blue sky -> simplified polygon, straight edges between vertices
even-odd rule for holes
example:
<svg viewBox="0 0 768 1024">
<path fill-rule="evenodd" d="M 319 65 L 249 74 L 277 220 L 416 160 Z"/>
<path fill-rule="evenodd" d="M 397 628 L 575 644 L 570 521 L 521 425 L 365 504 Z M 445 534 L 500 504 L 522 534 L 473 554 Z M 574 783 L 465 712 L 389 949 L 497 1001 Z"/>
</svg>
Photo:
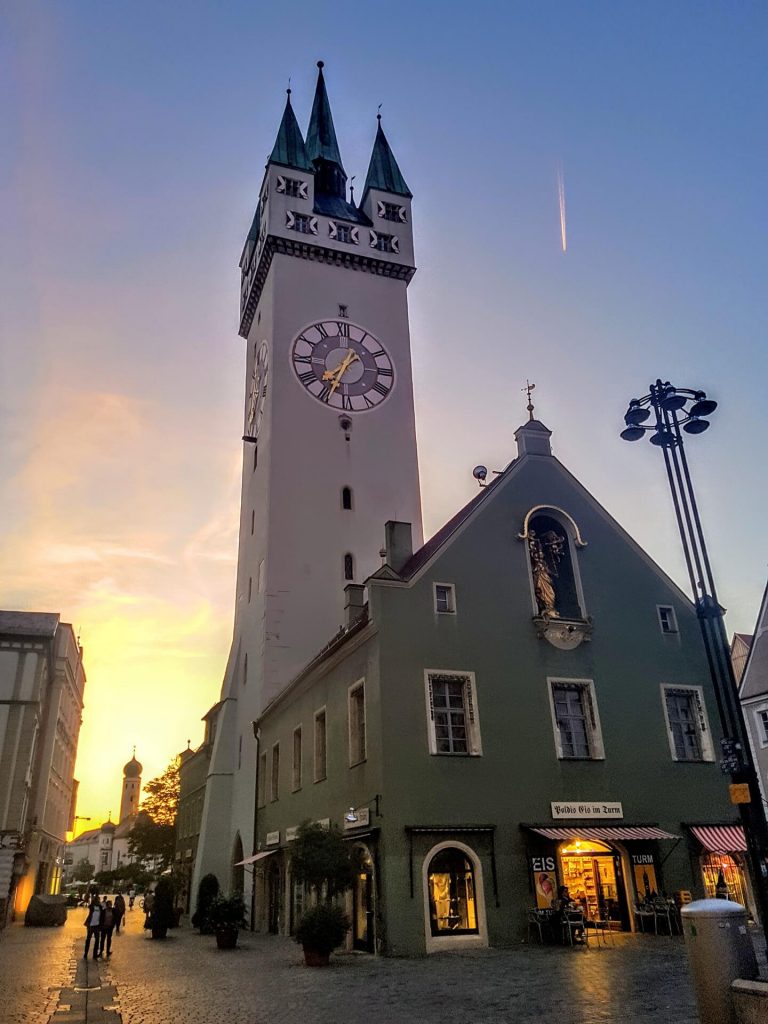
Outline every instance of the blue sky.
<svg viewBox="0 0 768 1024">
<path fill-rule="evenodd" d="M 760 3 L 303 3 L 16 2 L 0 13 L 0 83 L 3 87 L 1 189 L 0 428 L 5 458 L 0 507 L 1 602 L 4 606 L 56 610 L 82 628 L 89 682 L 82 764 L 94 755 L 105 726 L 151 694 L 157 714 L 114 755 L 119 768 L 133 742 L 146 743 L 146 774 L 156 774 L 176 748 L 199 740 L 199 715 L 218 694 L 231 627 L 245 349 L 237 334 L 239 256 L 291 77 L 295 111 L 306 127 L 318 60 L 322 58 L 346 171 L 360 182 L 366 171 L 378 110 L 413 196 L 418 272 L 410 288 L 415 384 L 426 532 L 431 533 L 473 494 L 472 465 L 500 468 L 514 455 L 513 432 L 525 416 L 525 378 L 536 381 L 536 413 L 553 431 L 554 451 L 668 572 L 686 584 L 659 452 L 618 440 L 625 403 L 659 375 L 707 390 L 722 403 L 709 433 L 691 441 L 689 452 L 729 630 L 751 631 L 768 569 L 768 538 L 761 528 L 768 496 L 764 470 L 766 349 L 765 196 L 768 9 Z M 556 180 L 561 165 L 565 182 L 568 249 L 561 251 Z M 108 786 L 83 795 L 108 810 Z"/>
</svg>

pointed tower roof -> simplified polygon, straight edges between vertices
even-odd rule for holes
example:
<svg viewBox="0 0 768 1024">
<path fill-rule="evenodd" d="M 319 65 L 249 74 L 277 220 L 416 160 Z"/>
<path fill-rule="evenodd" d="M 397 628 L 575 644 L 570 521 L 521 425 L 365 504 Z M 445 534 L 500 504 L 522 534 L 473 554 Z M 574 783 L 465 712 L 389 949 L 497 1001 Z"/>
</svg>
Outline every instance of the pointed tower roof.
<svg viewBox="0 0 768 1024">
<path fill-rule="evenodd" d="M 286 103 L 277 137 L 268 162 L 275 163 L 302 170 L 312 170 L 311 165 L 308 158 L 303 137 L 291 104 L 291 92 L 290 87 L 287 91 Z"/>
<path fill-rule="evenodd" d="M 318 61 L 318 77 L 306 142 L 306 153 L 310 162 L 315 163 L 321 160 L 337 164 L 343 174 L 344 172 L 334 126 L 323 74 L 324 61 Z"/>
<path fill-rule="evenodd" d="M 412 195 L 404 179 L 381 126 L 381 114 L 377 115 L 378 124 L 376 136 L 364 188 L 364 193 L 373 188 L 411 198 Z"/>
</svg>

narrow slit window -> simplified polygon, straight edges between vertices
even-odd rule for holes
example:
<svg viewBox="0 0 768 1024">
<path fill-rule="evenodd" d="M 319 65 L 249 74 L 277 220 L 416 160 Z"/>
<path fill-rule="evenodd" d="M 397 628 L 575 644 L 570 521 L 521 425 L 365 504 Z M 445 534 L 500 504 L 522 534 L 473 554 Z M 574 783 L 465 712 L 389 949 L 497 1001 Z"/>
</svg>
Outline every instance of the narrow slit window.
<svg viewBox="0 0 768 1024">
<path fill-rule="evenodd" d="M 350 487 L 346 486 L 342 490 L 342 508 L 345 510 L 352 510 L 352 491 Z"/>
<path fill-rule="evenodd" d="M 350 581 L 354 580 L 354 559 L 352 553 L 347 553 L 344 557 L 344 578 L 346 581 Z"/>
</svg>

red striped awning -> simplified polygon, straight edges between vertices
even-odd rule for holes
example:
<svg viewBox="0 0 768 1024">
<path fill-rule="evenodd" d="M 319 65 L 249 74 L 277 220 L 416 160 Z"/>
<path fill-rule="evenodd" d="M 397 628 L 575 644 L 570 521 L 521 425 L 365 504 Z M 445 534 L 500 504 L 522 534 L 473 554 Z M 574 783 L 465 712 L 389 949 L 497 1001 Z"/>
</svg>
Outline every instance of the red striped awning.
<svg viewBox="0 0 768 1024">
<path fill-rule="evenodd" d="M 530 826 L 530 831 L 554 840 L 564 840 L 589 838 L 608 841 L 617 840 L 676 840 L 682 838 L 655 826 L 632 826 L 536 827 Z"/>
<path fill-rule="evenodd" d="M 738 825 L 721 826 L 690 826 L 691 832 L 707 851 L 721 853 L 747 852 L 747 845 L 745 835 L 742 827 Z"/>
</svg>

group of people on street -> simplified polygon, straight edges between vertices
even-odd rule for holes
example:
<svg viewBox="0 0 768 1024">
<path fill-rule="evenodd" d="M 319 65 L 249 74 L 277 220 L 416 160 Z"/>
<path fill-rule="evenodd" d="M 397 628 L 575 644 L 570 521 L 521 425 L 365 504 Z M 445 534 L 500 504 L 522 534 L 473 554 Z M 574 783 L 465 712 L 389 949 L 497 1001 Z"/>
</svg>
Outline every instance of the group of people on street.
<svg viewBox="0 0 768 1024">
<path fill-rule="evenodd" d="M 126 907 L 124 898 L 121 893 L 116 896 L 113 904 L 111 900 L 99 897 L 95 892 L 88 909 L 88 915 L 84 923 L 87 930 L 84 951 L 83 959 L 87 959 L 91 945 L 93 940 L 93 960 L 104 957 L 106 949 L 106 958 L 113 954 L 111 949 L 113 932 L 119 933 L 122 920 L 125 915 Z"/>
</svg>

